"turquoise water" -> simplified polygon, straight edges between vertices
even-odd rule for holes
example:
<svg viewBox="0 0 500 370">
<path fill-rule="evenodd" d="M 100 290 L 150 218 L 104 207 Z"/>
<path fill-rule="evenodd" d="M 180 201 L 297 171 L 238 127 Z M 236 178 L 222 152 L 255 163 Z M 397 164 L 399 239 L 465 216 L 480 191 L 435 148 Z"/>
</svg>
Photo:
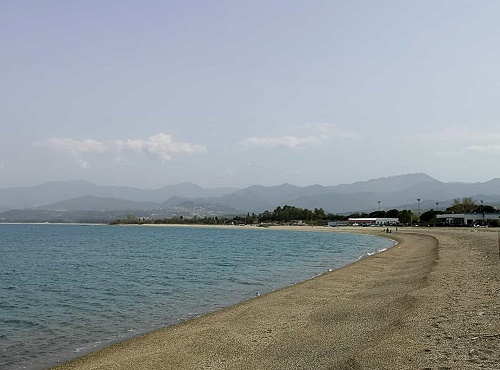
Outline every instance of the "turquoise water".
<svg viewBox="0 0 500 370">
<path fill-rule="evenodd" d="M 244 228 L 226 229 L 170 227 L 133 227 L 78 225 L 0 225 L 0 369 L 44 369 L 118 341 L 230 305 L 269 291 L 292 284 L 345 265 L 363 256 L 385 249 L 393 244 L 390 240 L 364 235 Z"/>
</svg>

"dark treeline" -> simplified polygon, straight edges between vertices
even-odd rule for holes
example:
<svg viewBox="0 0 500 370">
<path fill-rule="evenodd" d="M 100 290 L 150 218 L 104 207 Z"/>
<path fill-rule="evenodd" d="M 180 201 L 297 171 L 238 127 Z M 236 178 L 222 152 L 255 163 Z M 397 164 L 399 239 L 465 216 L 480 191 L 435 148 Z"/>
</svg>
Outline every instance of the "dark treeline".
<svg viewBox="0 0 500 370">
<path fill-rule="evenodd" d="M 231 216 L 196 216 L 192 217 L 176 216 L 169 218 L 158 219 L 146 217 L 138 217 L 131 215 L 111 222 L 112 225 L 121 224 L 175 224 L 198 225 L 252 225 L 256 224 L 265 225 L 270 224 L 277 225 L 294 224 L 325 225 L 330 221 L 345 221 L 349 218 L 364 218 L 368 217 L 381 218 L 398 218 L 400 223 L 404 225 L 413 225 L 418 224 L 423 226 L 428 225 L 437 226 L 444 225 L 444 219 L 438 219 L 436 215 L 444 213 L 469 213 L 473 212 L 480 213 L 498 212 L 497 208 L 482 203 L 477 205 L 472 198 L 458 198 L 453 200 L 453 204 L 444 211 L 436 211 L 432 209 L 423 211 L 419 215 L 408 209 L 399 210 L 393 209 L 386 211 L 377 211 L 369 213 L 359 212 L 348 215 L 342 215 L 331 213 L 327 213 L 321 208 L 308 209 L 285 205 L 277 207 L 272 211 L 267 210 L 261 213 Z M 500 226 L 500 221 L 488 221 L 489 226 Z"/>
<path fill-rule="evenodd" d="M 439 226 L 445 223 L 445 219 L 438 219 L 437 215 L 446 213 L 451 214 L 477 213 L 481 214 L 495 213 L 499 212 L 499 209 L 493 206 L 482 203 L 478 204 L 470 197 L 466 197 L 453 199 L 452 205 L 446 208 L 445 211 L 438 211 L 431 208 L 431 209 L 422 213 L 418 220 L 419 224 L 424 225 L 430 225 Z M 500 227 L 500 220 L 491 220 L 483 221 L 483 224 L 491 227 Z"/>
<path fill-rule="evenodd" d="M 299 223 L 313 225 L 325 225 L 330 221 L 345 221 L 349 218 L 398 218 L 400 223 L 404 225 L 418 224 L 438 226 L 444 224 L 444 220 L 436 218 L 438 214 L 449 213 L 463 213 L 478 212 L 482 213 L 497 212 L 498 209 L 482 203 L 478 204 L 471 198 L 457 198 L 453 200 L 453 204 L 444 211 L 436 211 L 432 209 L 423 212 L 419 215 L 407 209 L 402 210 L 394 209 L 386 211 L 376 211 L 369 213 L 355 213 L 347 215 L 342 215 L 331 213 L 327 213 L 321 208 L 316 208 L 312 210 L 287 205 L 279 206 L 272 211 L 267 210 L 259 214 L 249 213 L 245 216 L 241 215 L 231 216 L 208 216 L 203 217 L 197 216 L 191 217 L 175 216 L 170 218 L 158 219 L 143 217 L 137 217 L 130 215 L 125 218 L 113 221 L 111 224 L 169 224 L 208 225 L 275 224 L 295 224 Z M 499 222 L 489 221 L 490 226 L 500 226 Z"/>
<path fill-rule="evenodd" d="M 348 215 L 342 215 L 330 213 L 326 213 L 322 208 L 316 208 L 312 210 L 291 206 L 285 205 L 279 206 L 272 211 L 267 210 L 259 214 L 249 213 L 245 216 L 241 215 L 231 216 L 217 216 L 203 217 L 195 216 L 191 218 L 180 216 L 175 216 L 171 218 L 157 219 L 153 219 L 145 217 L 137 217 L 130 215 L 125 218 L 113 221 L 111 224 L 186 224 L 190 225 L 203 224 L 209 225 L 251 224 L 260 224 L 264 223 L 277 224 L 289 224 L 302 222 L 313 225 L 324 225 L 331 221 L 345 221 L 351 217 L 392 217 L 399 218 L 402 223 L 409 223 L 411 220 L 412 212 L 408 210 L 398 211 L 396 208 L 388 211 L 378 211 L 370 213 L 356 213 Z"/>
</svg>

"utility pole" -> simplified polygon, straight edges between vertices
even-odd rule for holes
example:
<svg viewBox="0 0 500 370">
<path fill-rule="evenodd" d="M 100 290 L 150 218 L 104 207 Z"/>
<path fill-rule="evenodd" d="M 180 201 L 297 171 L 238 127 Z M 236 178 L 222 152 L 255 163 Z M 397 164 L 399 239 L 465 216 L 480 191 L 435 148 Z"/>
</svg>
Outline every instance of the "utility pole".
<svg viewBox="0 0 500 370">
<path fill-rule="evenodd" d="M 480 200 L 481 204 L 482 218 L 482 226 L 485 226 L 485 215 L 483 201 L 484 200 Z"/>
<path fill-rule="evenodd" d="M 420 200 L 422 199 L 418 198 L 417 197 L 418 205 L 418 223 L 420 223 Z"/>
</svg>

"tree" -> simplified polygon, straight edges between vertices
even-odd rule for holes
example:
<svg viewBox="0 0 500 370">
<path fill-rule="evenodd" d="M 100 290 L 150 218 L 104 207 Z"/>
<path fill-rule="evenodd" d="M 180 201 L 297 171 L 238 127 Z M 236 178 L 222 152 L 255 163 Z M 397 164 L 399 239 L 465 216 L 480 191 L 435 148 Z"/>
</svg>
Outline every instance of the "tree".
<svg viewBox="0 0 500 370">
<path fill-rule="evenodd" d="M 452 206 L 447 208 L 446 211 L 452 213 L 470 213 L 476 211 L 478 206 L 475 202 L 472 197 L 465 197 L 463 198 L 457 198 L 453 199 L 453 204 Z"/>
<path fill-rule="evenodd" d="M 339 215 L 337 214 L 329 213 L 326 215 L 326 219 L 330 221 L 345 221 L 349 218 L 346 216 Z"/>
<path fill-rule="evenodd" d="M 260 214 L 259 213 L 258 220 L 260 222 L 265 222 L 270 221 L 271 217 L 272 214 L 267 210 Z"/>
<path fill-rule="evenodd" d="M 315 208 L 314 211 L 314 218 L 317 220 L 321 220 L 326 218 L 325 214 L 325 210 L 324 212 L 323 208 Z"/>
<path fill-rule="evenodd" d="M 473 212 L 476 210 L 477 206 L 472 197 L 464 197 L 462 200 L 462 205 L 465 213 L 466 212 Z"/>
<path fill-rule="evenodd" d="M 386 212 L 386 217 L 389 218 L 399 218 L 399 214 L 400 212 L 396 209 L 392 209 Z"/>
<path fill-rule="evenodd" d="M 412 221 L 413 214 L 411 210 L 402 210 L 399 214 L 399 218 L 401 223 L 406 224 L 410 224 Z"/>
<path fill-rule="evenodd" d="M 427 223 L 436 218 L 436 212 L 432 209 L 429 211 L 427 211 L 423 213 L 420 217 L 420 221 L 426 223 Z"/>
<path fill-rule="evenodd" d="M 492 213 L 496 212 L 496 210 L 493 206 L 489 205 L 481 205 L 476 208 L 476 212 Z"/>
</svg>

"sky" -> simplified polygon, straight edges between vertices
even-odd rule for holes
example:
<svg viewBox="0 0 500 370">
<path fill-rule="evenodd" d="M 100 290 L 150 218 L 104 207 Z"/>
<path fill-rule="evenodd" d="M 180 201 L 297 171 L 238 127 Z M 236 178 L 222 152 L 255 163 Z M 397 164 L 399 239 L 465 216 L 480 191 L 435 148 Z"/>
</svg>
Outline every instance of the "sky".
<svg viewBox="0 0 500 370">
<path fill-rule="evenodd" d="M 2 0 L 0 10 L 0 188 L 37 185 L 50 181 L 85 180 L 102 185 L 122 185 L 149 189 L 188 181 L 207 188 L 259 185 L 334 185 L 395 175 L 422 172 L 444 182 L 483 182 L 499 176 L 500 144 L 500 37 L 500 1 L 384 1 L 213 0 L 74 1 Z"/>
</svg>

